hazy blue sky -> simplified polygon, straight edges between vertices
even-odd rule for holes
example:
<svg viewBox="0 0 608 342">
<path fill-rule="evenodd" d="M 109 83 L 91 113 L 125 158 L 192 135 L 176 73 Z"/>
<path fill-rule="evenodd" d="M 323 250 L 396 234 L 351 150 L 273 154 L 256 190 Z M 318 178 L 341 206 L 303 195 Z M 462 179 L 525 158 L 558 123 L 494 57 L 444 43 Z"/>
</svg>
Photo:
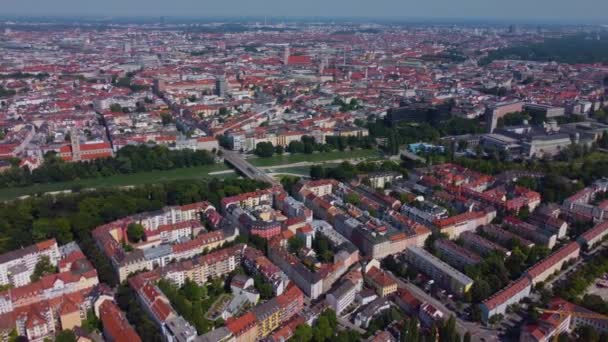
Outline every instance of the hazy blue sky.
<svg viewBox="0 0 608 342">
<path fill-rule="evenodd" d="M 102 15 L 151 16 L 165 15 L 170 16 L 214 16 L 218 15 L 239 16 L 341 16 L 411 18 L 443 18 L 514 19 L 527 20 L 532 19 L 578 21 L 602 21 L 608 12 L 608 0 L 1 0 L 0 14 L 45 15 Z"/>
</svg>

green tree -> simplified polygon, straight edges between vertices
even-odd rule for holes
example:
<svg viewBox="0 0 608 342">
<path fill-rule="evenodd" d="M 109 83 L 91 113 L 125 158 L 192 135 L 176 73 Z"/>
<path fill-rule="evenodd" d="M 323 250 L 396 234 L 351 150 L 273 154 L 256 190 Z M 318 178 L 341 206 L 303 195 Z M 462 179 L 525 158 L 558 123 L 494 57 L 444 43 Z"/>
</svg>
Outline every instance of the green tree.
<svg viewBox="0 0 608 342">
<path fill-rule="evenodd" d="M 295 332 L 293 336 L 293 340 L 297 342 L 308 342 L 312 340 L 313 336 L 313 329 L 307 324 L 302 324 L 297 327 Z"/>
<path fill-rule="evenodd" d="M 162 113 L 161 114 L 161 121 L 163 126 L 166 126 L 174 122 L 174 118 L 172 116 L 169 112 L 164 112 Z"/>
<path fill-rule="evenodd" d="M 56 218 L 52 219 L 48 218 L 42 218 L 34 221 L 32 229 L 32 233 L 34 240 L 39 241 L 51 238 L 56 238 L 60 244 L 64 244 L 69 242 L 73 240 L 70 224 L 69 220 L 65 218 Z"/>
<path fill-rule="evenodd" d="M 597 331 L 593 328 L 592 327 L 587 325 L 583 325 L 575 329 L 575 333 L 577 334 L 578 338 L 580 341 L 591 342 L 598 342 L 599 340 L 599 335 Z"/>
<path fill-rule="evenodd" d="M 356 193 L 352 192 L 350 193 L 348 193 L 345 197 L 345 201 L 348 203 L 355 205 L 355 206 L 360 204 L 360 199 L 358 195 Z"/>
<path fill-rule="evenodd" d="M 274 148 L 271 142 L 261 142 L 256 145 L 256 148 L 254 152 L 254 153 L 260 157 L 271 157 L 274 153 Z"/>
<path fill-rule="evenodd" d="M 72 330 L 68 329 L 67 330 L 63 330 L 56 334 L 55 338 L 55 342 L 76 342 L 76 336 Z"/>
<path fill-rule="evenodd" d="M 127 233 L 128 239 L 132 242 L 136 243 L 142 241 L 145 232 L 144 228 L 141 224 L 135 223 L 130 223 L 127 227 Z"/>
<path fill-rule="evenodd" d="M 112 112 L 118 113 L 122 112 L 122 107 L 117 103 L 113 103 L 115 104 L 111 104 L 109 108 Z"/>
<path fill-rule="evenodd" d="M 331 338 L 335 334 L 329 322 L 327 317 L 323 316 L 320 316 L 317 321 L 313 330 L 313 337 L 314 341 L 325 341 Z"/>
<path fill-rule="evenodd" d="M 305 246 L 305 241 L 298 237 L 293 237 L 288 240 L 288 244 L 289 250 L 293 253 L 294 253 L 298 251 Z"/>
<path fill-rule="evenodd" d="M 300 141 L 291 141 L 289 145 L 288 146 L 287 151 L 290 153 L 303 153 L 305 148 L 304 143 Z"/>
<path fill-rule="evenodd" d="M 310 177 L 315 180 L 325 178 L 325 171 L 323 167 L 319 165 L 312 165 L 310 169 Z"/>
<path fill-rule="evenodd" d="M 92 309 L 88 309 L 86 317 L 82 324 L 82 328 L 86 330 L 87 332 L 91 332 L 96 331 L 101 329 L 101 322 L 97 317 Z"/>
<path fill-rule="evenodd" d="M 37 263 L 31 276 L 31 282 L 35 282 L 39 280 L 43 277 L 50 274 L 56 273 L 56 267 L 52 265 L 48 256 L 44 255 L 39 258 Z"/>
</svg>

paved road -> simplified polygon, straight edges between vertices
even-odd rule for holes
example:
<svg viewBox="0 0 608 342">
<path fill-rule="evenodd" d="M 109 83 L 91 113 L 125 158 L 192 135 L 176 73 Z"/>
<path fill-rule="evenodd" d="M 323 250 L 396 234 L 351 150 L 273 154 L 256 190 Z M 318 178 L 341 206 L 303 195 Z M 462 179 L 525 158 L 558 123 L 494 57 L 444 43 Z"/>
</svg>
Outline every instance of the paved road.
<svg viewBox="0 0 608 342">
<path fill-rule="evenodd" d="M 409 290 L 415 297 L 424 302 L 428 302 L 443 312 L 446 316 L 452 315 L 455 317 L 456 323 L 456 328 L 461 335 L 464 335 L 468 330 L 471 334 L 473 341 L 483 341 L 499 341 L 496 331 L 488 329 L 477 323 L 465 321 L 459 318 L 456 313 L 449 309 L 442 303 L 412 283 L 406 282 L 393 275 L 393 277 L 397 282 L 399 287 Z"/>
</svg>

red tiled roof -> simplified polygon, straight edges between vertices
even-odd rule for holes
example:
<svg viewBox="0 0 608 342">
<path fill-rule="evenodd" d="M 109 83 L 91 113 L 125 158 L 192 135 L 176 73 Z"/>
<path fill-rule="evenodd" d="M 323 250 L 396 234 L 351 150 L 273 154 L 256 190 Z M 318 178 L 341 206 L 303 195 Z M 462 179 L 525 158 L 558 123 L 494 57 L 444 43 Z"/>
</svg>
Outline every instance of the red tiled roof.
<svg viewBox="0 0 608 342">
<path fill-rule="evenodd" d="M 531 267 L 527 270 L 527 274 L 533 278 L 535 278 L 544 272 L 549 268 L 561 261 L 568 256 L 576 252 L 580 251 L 579 243 L 575 242 L 571 242 L 550 255 L 536 264 Z"/>
<path fill-rule="evenodd" d="M 605 233 L 608 229 L 608 221 L 604 221 L 602 222 L 591 229 L 582 234 L 580 237 L 586 241 L 590 241 L 597 237 L 598 236 Z"/>
<path fill-rule="evenodd" d="M 472 220 L 481 218 L 485 216 L 485 213 L 477 211 L 468 212 L 450 217 L 448 218 L 434 221 L 434 224 L 439 227 L 445 227 Z"/>
<path fill-rule="evenodd" d="M 256 325 L 256 318 L 253 312 L 250 311 L 243 315 L 237 318 L 229 318 L 226 322 L 226 327 L 237 337 L 245 333 L 249 330 Z"/>
<path fill-rule="evenodd" d="M 527 287 L 531 287 L 531 281 L 527 278 L 523 277 L 510 284 L 495 294 L 484 301 L 483 304 L 490 310 L 494 309 L 494 308 L 503 303 L 514 296 L 518 293 L 522 291 Z"/>
<path fill-rule="evenodd" d="M 140 338 L 133 328 L 130 325 L 124 315 L 116 305 L 116 304 L 109 300 L 105 300 L 101 305 L 99 309 L 100 318 L 103 325 L 104 334 L 111 335 L 106 337 L 111 339 L 116 342 L 141 342 Z"/>
</svg>

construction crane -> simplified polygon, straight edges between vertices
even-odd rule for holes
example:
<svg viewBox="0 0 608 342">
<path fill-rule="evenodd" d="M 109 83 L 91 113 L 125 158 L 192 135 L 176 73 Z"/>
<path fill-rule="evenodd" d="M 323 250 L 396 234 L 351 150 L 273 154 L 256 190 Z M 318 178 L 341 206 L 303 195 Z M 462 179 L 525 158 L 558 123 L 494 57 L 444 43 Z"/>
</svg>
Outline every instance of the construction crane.
<svg viewBox="0 0 608 342">
<path fill-rule="evenodd" d="M 593 312 L 567 311 L 569 310 L 553 310 L 547 309 L 537 308 L 537 312 L 538 311 L 542 313 L 557 314 L 560 318 L 559 323 L 563 322 L 566 318 L 569 315 L 573 317 L 587 318 L 592 319 L 599 319 L 608 320 L 608 316 L 601 314 Z M 558 342 L 559 338 L 558 334 L 553 335 L 553 342 Z"/>
</svg>

